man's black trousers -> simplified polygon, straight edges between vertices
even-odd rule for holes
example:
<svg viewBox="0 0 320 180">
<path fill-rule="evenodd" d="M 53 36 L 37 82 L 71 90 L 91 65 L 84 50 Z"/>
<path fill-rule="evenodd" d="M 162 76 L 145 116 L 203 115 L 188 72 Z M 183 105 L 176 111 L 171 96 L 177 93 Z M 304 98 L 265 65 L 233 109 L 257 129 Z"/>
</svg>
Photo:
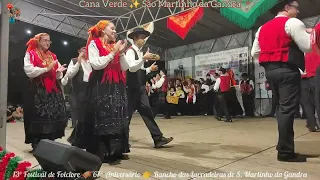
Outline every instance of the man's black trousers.
<svg viewBox="0 0 320 180">
<path fill-rule="evenodd" d="M 279 107 L 276 111 L 276 116 L 278 124 L 278 128 L 279 136 L 277 147 L 278 155 L 283 156 L 294 153 L 295 152 L 294 147 L 294 129 L 293 131 L 294 118 L 297 108 L 299 104 L 300 96 L 300 84 L 301 76 L 298 68 L 293 68 L 286 65 L 278 65 L 280 66 L 265 67 L 266 73 L 266 77 L 273 85 L 274 92 L 279 99 Z"/>
<path fill-rule="evenodd" d="M 127 89 L 128 97 L 128 110 L 130 123 L 133 114 L 135 110 L 137 110 L 141 116 L 150 132 L 151 136 L 152 136 L 153 140 L 157 140 L 161 138 L 162 138 L 163 135 L 156 122 L 155 123 L 154 115 L 150 106 L 149 99 L 146 92 L 145 86 L 135 87 L 130 87 L 130 85 Z"/>
<path fill-rule="evenodd" d="M 315 86 L 315 106 L 317 114 L 318 119 L 317 123 L 319 127 L 320 125 L 319 121 L 320 115 L 320 67 L 319 65 L 316 71 L 315 81 L 316 85 Z"/>
<path fill-rule="evenodd" d="M 302 78 L 301 81 L 301 97 L 300 99 L 303 110 L 307 118 L 307 126 L 313 128 L 318 126 L 316 122 L 315 113 L 315 90 L 316 82 L 314 77 L 310 77 L 312 78 Z"/>
</svg>

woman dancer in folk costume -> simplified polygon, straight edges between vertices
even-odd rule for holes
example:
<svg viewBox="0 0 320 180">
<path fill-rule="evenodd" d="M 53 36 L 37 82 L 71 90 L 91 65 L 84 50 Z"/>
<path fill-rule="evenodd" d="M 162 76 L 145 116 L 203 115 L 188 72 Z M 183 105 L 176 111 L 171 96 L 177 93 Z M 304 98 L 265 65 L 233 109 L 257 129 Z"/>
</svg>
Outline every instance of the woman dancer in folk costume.
<svg viewBox="0 0 320 180">
<path fill-rule="evenodd" d="M 89 61 L 93 69 L 89 82 L 86 93 L 88 101 L 87 104 L 85 122 L 86 123 L 84 133 L 86 133 L 83 137 L 87 137 L 86 146 L 87 151 L 100 157 L 103 162 L 126 158 L 127 157 L 122 154 L 130 152 L 128 139 L 129 135 L 129 124 L 127 108 L 128 107 L 125 81 L 126 79 L 123 72 L 132 67 L 139 66 L 142 62 L 129 62 L 125 59 L 124 52 L 127 45 L 127 41 L 119 41 L 115 44 L 116 38 L 115 24 L 106 20 L 102 20 L 89 29 L 89 36 L 87 44 L 87 50 Z"/>
<path fill-rule="evenodd" d="M 24 58 L 24 70 L 29 79 L 27 83 L 28 87 L 24 94 L 24 117 L 25 139 L 25 143 L 31 144 L 34 150 L 41 139 L 47 139 L 54 140 L 58 138 L 62 138 L 64 135 L 67 123 L 66 108 L 62 92 L 57 80 L 63 78 L 63 71 L 66 71 L 65 65 L 61 66 L 57 59 L 56 55 L 48 50 L 51 44 L 50 37 L 47 33 L 41 33 L 30 39 L 27 44 L 28 48 Z"/>
</svg>

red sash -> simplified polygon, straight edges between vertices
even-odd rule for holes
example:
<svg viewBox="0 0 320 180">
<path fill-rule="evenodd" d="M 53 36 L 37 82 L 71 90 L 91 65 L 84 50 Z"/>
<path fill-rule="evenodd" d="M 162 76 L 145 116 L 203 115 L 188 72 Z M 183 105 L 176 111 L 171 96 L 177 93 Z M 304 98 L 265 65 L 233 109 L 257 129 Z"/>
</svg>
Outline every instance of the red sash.
<svg viewBox="0 0 320 180">
<path fill-rule="evenodd" d="M 101 83 L 107 82 L 107 80 L 110 84 L 112 82 L 119 83 L 121 80 L 124 84 L 126 81 L 126 79 L 122 70 L 121 71 L 121 67 L 119 53 L 115 55 L 113 60 L 104 68 L 104 71 Z M 95 38 L 94 41 L 99 51 L 99 56 L 106 56 L 111 53 L 107 49 L 103 47 L 101 40 L 99 38 Z"/>
<path fill-rule="evenodd" d="M 188 93 L 188 103 L 192 103 L 193 101 L 195 91 L 195 87 L 191 85 L 188 87 L 191 92 Z"/>
<path fill-rule="evenodd" d="M 47 72 L 39 76 L 40 80 L 48 93 L 51 93 L 52 91 L 59 92 L 59 90 L 56 84 L 57 80 L 56 79 L 56 71 L 58 68 L 58 63 L 57 63 L 50 72 Z M 36 49 L 34 49 L 28 52 L 30 56 L 30 61 L 34 66 L 35 67 L 46 68 L 46 67 L 43 63 L 43 62 L 38 55 L 36 51 Z M 53 53 L 49 51 L 47 52 L 50 53 L 54 61 L 58 60 L 57 59 L 56 55 Z"/>
</svg>

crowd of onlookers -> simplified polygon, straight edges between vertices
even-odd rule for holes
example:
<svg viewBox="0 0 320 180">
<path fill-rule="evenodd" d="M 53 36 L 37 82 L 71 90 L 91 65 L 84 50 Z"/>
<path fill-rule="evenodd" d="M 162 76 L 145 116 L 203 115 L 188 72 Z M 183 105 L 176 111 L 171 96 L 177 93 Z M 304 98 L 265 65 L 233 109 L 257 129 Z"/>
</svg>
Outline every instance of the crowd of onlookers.
<svg viewBox="0 0 320 180">
<path fill-rule="evenodd" d="M 213 76 L 208 74 L 205 79 L 195 80 L 191 78 L 182 79 L 178 78 L 171 78 L 168 82 L 167 100 L 170 107 L 168 108 L 170 115 L 202 115 L 215 114 L 215 99 L 215 92 L 213 91 L 213 87 L 215 80 L 219 75 L 217 73 Z M 152 88 L 154 83 L 160 80 L 161 76 L 160 74 L 156 74 L 153 78 L 146 82 L 146 88 L 151 106 L 153 109 L 157 109 L 159 98 L 158 92 L 159 92 L 156 88 Z"/>
<path fill-rule="evenodd" d="M 205 78 L 201 78 L 197 80 L 190 78 L 172 78 L 168 80 L 167 96 L 167 100 L 169 108 L 164 108 L 168 110 L 170 115 L 217 115 L 220 107 L 217 95 L 219 93 L 213 89 L 217 79 L 221 76 L 217 73 L 214 74 L 207 74 Z M 242 95 L 243 104 L 245 110 L 243 111 L 235 94 L 231 96 L 234 93 L 230 93 L 230 97 L 228 101 L 228 108 L 233 117 L 240 116 L 254 116 L 254 87 L 253 82 L 247 73 L 243 73 L 239 82 L 237 82 L 240 91 Z M 160 80 L 162 76 L 160 74 L 156 74 L 150 80 L 146 82 L 146 90 L 148 94 L 150 103 L 152 108 L 155 109 L 156 114 L 159 114 L 159 111 L 157 111 L 159 102 L 159 92 L 161 92 L 161 88 L 155 86 Z M 164 115 L 163 109 L 160 113 Z"/>
</svg>

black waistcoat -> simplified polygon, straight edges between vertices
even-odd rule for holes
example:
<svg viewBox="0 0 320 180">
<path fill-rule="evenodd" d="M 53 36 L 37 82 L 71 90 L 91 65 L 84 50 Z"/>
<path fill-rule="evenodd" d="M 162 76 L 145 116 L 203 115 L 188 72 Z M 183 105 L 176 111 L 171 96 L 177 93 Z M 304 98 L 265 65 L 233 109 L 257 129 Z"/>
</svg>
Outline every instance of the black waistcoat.
<svg viewBox="0 0 320 180">
<path fill-rule="evenodd" d="M 293 41 L 292 41 L 290 45 L 288 59 L 288 63 L 290 63 L 296 66 L 302 70 L 304 71 L 305 69 L 305 63 L 304 52 L 300 50 L 300 49 L 297 44 Z"/>
<path fill-rule="evenodd" d="M 140 68 L 137 72 L 131 72 L 128 70 L 127 69 L 126 78 L 126 82 L 128 87 L 131 88 L 140 88 L 141 86 L 145 86 L 146 82 L 146 71 Z M 135 60 L 139 60 L 138 53 L 132 48 L 130 48 L 134 51 L 135 55 Z"/>
<path fill-rule="evenodd" d="M 77 73 L 71 80 L 72 89 L 72 93 L 76 94 L 81 92 L 85 91 L 85 88 L 87 84 L 88 83 L 83 81 L 84 72 L 81 64 L 80 63 L 79 71 Z M 77 62 L 77 58 L 74 58 L 72 59 L 74 66 Z"/>
</svg>

